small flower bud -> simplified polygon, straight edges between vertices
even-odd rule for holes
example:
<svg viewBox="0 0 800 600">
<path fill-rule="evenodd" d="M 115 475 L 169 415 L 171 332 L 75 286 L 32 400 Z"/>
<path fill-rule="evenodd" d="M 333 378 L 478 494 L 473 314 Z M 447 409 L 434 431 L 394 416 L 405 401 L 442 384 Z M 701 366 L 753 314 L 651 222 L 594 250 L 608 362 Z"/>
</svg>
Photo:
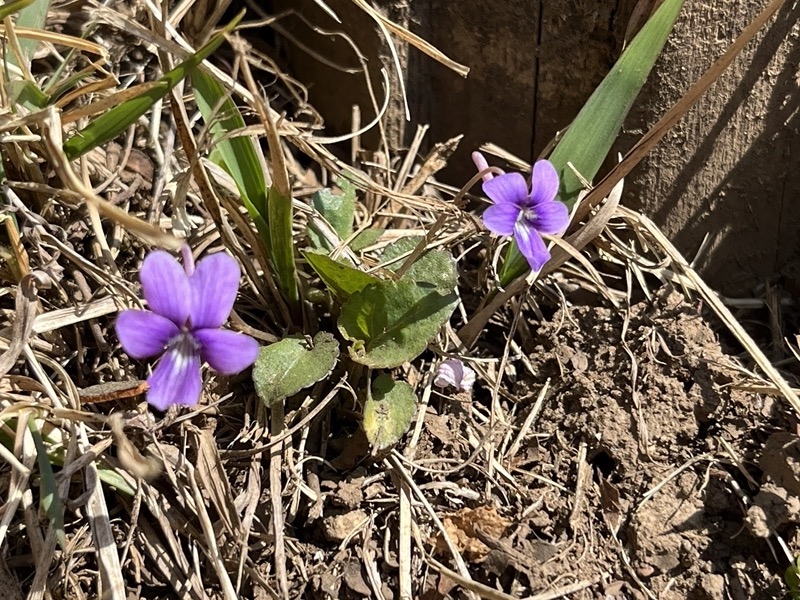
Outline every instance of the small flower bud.
<svg viewBox="0 0 800 600">
<path fill-rule="evenodd" d="M 474 370 L 467 366 L 459 359 L 445 359 L 439 366 L 433 384 L 440 388 L 453 387 L 460 391 L 471 391 L 476 378 Z"/>
</svg>

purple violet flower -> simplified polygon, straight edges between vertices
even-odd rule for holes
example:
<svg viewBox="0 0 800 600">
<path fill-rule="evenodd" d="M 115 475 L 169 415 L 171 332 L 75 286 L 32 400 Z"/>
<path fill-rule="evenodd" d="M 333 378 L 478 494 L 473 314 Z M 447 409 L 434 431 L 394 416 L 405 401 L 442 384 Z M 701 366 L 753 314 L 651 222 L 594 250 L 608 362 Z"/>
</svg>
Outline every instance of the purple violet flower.
<svg viewBox="0 0 800 600">
<path fill-rule="evenodd" d="M 200 260 L 195 270 L 190 251 L 184 252 L 184 267 L 166 251 L 153 251 L 144 259 L 140 275 L 143 293 L 151 310 L 126 310 L 120 313 L 116 321 L 116 332 L 125 352 L 135 359 L 145 359 L 163 354 L 148 381 L 147 401 L 162 412 L 172 405 L 195 405 L 199 400 L 202 390 L 201 364 L 206 361 L 213 370 L 226 375 L 238 373 L 254 363 L 260 346 L 252 337 L 221 328 L 230 314 L 238 290 L 240 271 L 238 263 L 228 254 L 217 253 Z"/>
<path fill-rule="evenodd" d="M 476 374 L 471 368 L 458 359 L 446 359 L 440 363 L 433 383 L 438 387 L 444 388 L 449 387 L 453 387 L 460 391 L 471 391 L 476 379 Z"/>
<path fill-rule="evenodd" d="M 509 236 L 513 235 L 522 255 L 526 258 L 532 270 L 537 271 L 551 258 L 541 234 L 554 235 L 564 233 L 569 223 L 569 212 L 565 204 L 555 199 L 559 188 L 559 179 L 556 170 L 548 160 L 538 160 L 533 167 L 530 193 L 522 175 L 518 173 L 509 173 L 493 177 L 482 184 L 483 192 L 494 202 L 483 214 L 483 222 L 489 230 L 498 235 Z"/>
</svg>

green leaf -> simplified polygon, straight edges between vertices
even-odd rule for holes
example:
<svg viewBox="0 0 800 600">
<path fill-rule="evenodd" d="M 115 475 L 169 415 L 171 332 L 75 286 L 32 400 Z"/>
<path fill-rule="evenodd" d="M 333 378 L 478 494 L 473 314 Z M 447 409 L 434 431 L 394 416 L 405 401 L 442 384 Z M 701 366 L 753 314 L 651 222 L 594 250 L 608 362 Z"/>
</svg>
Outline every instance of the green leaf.
<svg viewBox="0 0 800 600">
<path fill-rule="evenodd" d="M 64 508 L 59 495 L 55 478 L 51 463 L 40 432 L 33 417 L 28 418 L 28 427 L 32 435 L 37 454 L 37 460 L 41 479 L 40 500 L 42 508 L 48 517 L 55 532 L 57 540 L 62 549 L 66 550 L 66 540 L 64 528 Z"/>
<path fill-rule="evenodd" d="M 336 194 L 329 188 L 324 188 L 315 193 L 312 197 L 312 205 L 326 221 L 330 224 L 341 240 L 347 239 L 351 234 L 354 222 L 356 201 L 355 194 L 355 188 L 351 182 L 343 177 L 337 178 L 337 184 L 342 190 L 342 194 Z M 334 249 L 328 241 L 314 228 L 313 224 L 309 224 L 308 231 L 309 240 L 313 247 L 330 251 Z"/>
<path fill-rule="evenodd" d="M 349 351 L 353 360 L 373 368 L 392 368 L 411 360 L 423 352 L 444 323 L 448 321 L 456 305 L 456 297 L 454 293 L 442 294 L 437 290 L 424 287 L 407 279 L 396 281 L 378 281 L 355 293 L 343 304 L 338 322 L 339 329 L 346 338 L 354 342 Z"/>
<path fill-rule="evenodd" d="M 381 281 L 381 280 L 360 270 L 337 261 L 322 253 L 304 250 L 303 254 L 309 264 L 320 277 L 326 286 L 339 300 L 344 301 L 354 293 L 361 290 L 368 285 Z"/>
<path fill-rule="evenodd" d="M 389 375 L 384 374 L 377 377 L 372 384 L 371 394 L 365 402 L 362 425 L 368 440 L 375 450 L 382 451 L 396 444 L 408 429 L 415 412 L 416 404 L 416 399 L 412 389 L 407 383 L 394 381 Z"/>
<path fill-rule="evenodd" d="M 454 261 L 450 254 L 437 249 L 425 251 L 405 272 L 402 278 L 431 285 L 443 293 L 450 293 L 457 285 L 457 274 Z M 406 237 L 398 240 L 386 248 L 382 256 L 382 264 L 391 263 L 386 267 L 395 272 L 403 266 L 408 257 L 395 261 L 396 258 L 412 252 L 416 248 L 422 237 Z"/>
<path fill-rule="evenodd" d="M 104 467 L 101 463 L 97 465 L 97 470 L 99 479 L 108 485 L 127 495 L 132 497 L 136 494 L 136 490 L 130 486 L 124 478 L 115 470 L 109 467 Z"/>
<path fill-rule="evenodd" d="M 50 102 L 50 97 L 41 90 L 34 82 L 20 79 L 6 82 L 5 88 L 11 102 L 16 105 L 20 105 L 30 112 L 35 112 L 47 106 Z"/>
<path fill-rule="evenodd" d="M 626 116 L 650 73 L 673 27 L 684 0 L 665 0 L 636 36 L 592 95 L 569 127 L 549 158 L 559 173 L 561 182 L 560 199 L 572 208 L 583 185 L 566 163 L 571 163 L 584 178 L 592 181 L 616 139 Z M 529 265 L 513 241 L 506 254 L 499 278 L 501 286 L 505 286 L 518 277 L 529 271 Z"/>
<path fill-rule="evenodd" d="M 135 496 L 136 490 L 129 485 L 124 477 L 104 462 L 103 458 L 99 457 L 96 463 L 98 471 L 99 478 L 104 482 L 129 496 Z M 65 456 L 65 451 L 62 445 L 53 446 L 56 442 L 42 438 L 43 443 L 51 444 L 47 449 L 47 458 L 52 468 L 52 464 L 63 468 Z M 0 429 L 0 443 L 12 452 L 14 448 L 14 439 L 8 436 L 5 430 Z M 16 430 L 16 419 L 10 419 L 1 423 L 11 432 Z"/>
<path fill-rule="evenodd" d="M 789 593 L 793 600 L 797 600 L 800 599 L 800 572 L 798 569 L 798 564 L 800 561 L 800 556 L 791 566 L 786 569 L 784 576 L 784 580 L 789 589 Z"/>
<path fill-rule="evenodd" d="M 50 0 L 35 0 L 26 5 L 20 12 L 16 24 L 17 27 L 23 27 L 38 30 L 44 30 L 48 12 L 51 4 Z M 20 37 L 19 42 L 26 64 L 30 67 L 31 61 L 35 51 L 39 44 L 38 40 Z"/>
<path fill-rule="evenodd" d="M 263 169 L 256 147 L 252 138 L 248 136 L 238 136 L 228 137 L 231 133 L 244 130 L 245 122 L 236 105 L 223 85 L 214 77 L 208 74 L 202 69 L 198 69 L 192 75 L 192 83 L 198 108 L 209 128 L 212 138 L 216 141 L 211 157 L 230 174 L 237 186 L 243 202 L 267 249 L 271 249 L 267 219 L 267 187 Z"/>
<path fill-rule="evenodd" d="M 367 229 L 357 234 L 350 244 L 350 248 L 355 252 L 365 249 L 375 243 L 383 234 L 385 230 L 380 228 L 376 229 Z"/>
<path fill-rule="evenodd" d="M 245 129 L 245 122 L 227 91 L 218 80 L 198 69 L 192 76 L 195 97 L 201 113 L 209 126 L 212 136 L 217 142 L 212 157 L 215 161 L 221 158 L 221 164 L 235 181 L 243 201 L 269 254 L 276 277 L 290 304 L 295 305 L 299 302 L 294 254 L 294 242 L 292 236 L 292 199 L 287 198 L 276 189 L 267 187 L 262 165 L 256 145 L 251 137 L 230 135 Z"/>
<path fill-rule="evenodd" d="M 65 154 L 69 160 L 74 160 L 91 150 L 114 138 L 133 124 L 182 80 L 195 69 L 223 43 L 226 34 L 233 30 L 245 13 L 241 12 L 221 31 L 199 50 L 185 61 L 164 75 L 156 84 L 141 95 L 121 103 L 93 120 L 89 125 L 66 141 L 63 147 Z"/>
<path fill-rule="evenodd" d="M 12 105 L 23 105 L 29 112 L 34 112 L 44 107 L 49 103 L 50 99 L 34 82 L 26 79 L 17 79 L 13 72 L 9 72 L 10 78 L 5 84 L 6 92 Z M 0 19 L 5 18 L 7 10 L 12 9 L 12 13 L 20 10 L 14 26 L 40 30 L 44 29 L 48 10 L 50 5 L 50 0 L 25 0 L 21 2 L 9 3 L 0 8 Z M 19 36 L 20 58 L 14 52 L 8 51 L 4 54 L 9 64 L 20 67 L 20 60 L 25 64 L 25 71 L 29 71 L 34 53 L 39 44 L 38 40 Z"/>
<path fill-rule="evenodd" d="M 337 361 L 339 353 L 338 343 L 332 334 L 320 331 L 314 338 L 310 346 L 305 338 L 301 337 L 286 338 L 268 346 L 262 347 L 253 369 L 252 375 L 257 393 L 264 403 L 269 407 L 325 378 L 333 369 Z"/>
</svg>

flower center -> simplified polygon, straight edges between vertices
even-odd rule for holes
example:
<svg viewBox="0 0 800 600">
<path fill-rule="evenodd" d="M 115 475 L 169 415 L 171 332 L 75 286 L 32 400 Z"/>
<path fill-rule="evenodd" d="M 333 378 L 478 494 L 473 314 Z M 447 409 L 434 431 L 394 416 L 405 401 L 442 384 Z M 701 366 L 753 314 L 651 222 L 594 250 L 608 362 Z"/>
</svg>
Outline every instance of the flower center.
<svg viewBox="0 0 800 600">
<path fill-rule="evenodd" d="M 188 358 L 197 355 L 200 351 L 200 345 L 199 343 L 190 332 L 185 329 L 168 342 L 166 351 L 175 350 L 182 357 Z"/>
<path fill-rule="evenodd" d="M 537 224 L 538 218 L 536 211 L 534 207 L 525 207 L 520 212 L 519 220 L 524 221 L 526 225 L 534 227 Z"/>
</svg>

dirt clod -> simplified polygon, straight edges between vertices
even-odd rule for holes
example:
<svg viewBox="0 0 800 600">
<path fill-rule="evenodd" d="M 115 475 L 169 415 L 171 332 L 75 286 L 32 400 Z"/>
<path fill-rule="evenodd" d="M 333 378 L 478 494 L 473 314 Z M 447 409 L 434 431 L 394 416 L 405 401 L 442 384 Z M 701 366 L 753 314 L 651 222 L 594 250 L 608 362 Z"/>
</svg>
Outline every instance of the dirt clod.
<svg viewBox="0 0 800 600">
<path fill-rule="evenodd" d="M 365 511 L 358 509 L 342 514 L 330 516 L 323 519 L 323 532 L 327 540 L 335 542 L 341 542 L 349 536 L 368 518 Z"/>
</svg>

